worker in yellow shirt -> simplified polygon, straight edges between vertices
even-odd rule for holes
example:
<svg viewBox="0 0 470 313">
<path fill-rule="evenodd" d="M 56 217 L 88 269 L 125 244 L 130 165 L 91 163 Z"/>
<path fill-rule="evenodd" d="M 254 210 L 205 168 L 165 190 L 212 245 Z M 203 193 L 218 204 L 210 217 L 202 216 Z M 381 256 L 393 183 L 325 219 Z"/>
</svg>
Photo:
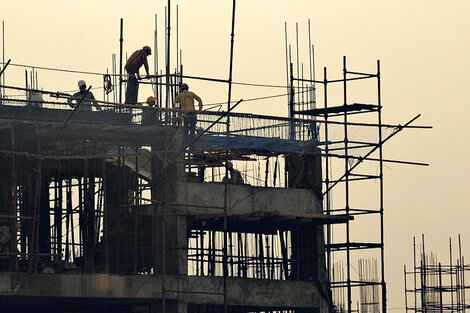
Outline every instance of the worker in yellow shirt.
<svg viewBox="0 0 470 313">
<path fill-rule="evenodd" d="M 201 98 L 194 93 L 189 90 L 189 86 L 185 83 L 180 84 L 180 90 L 179 94 L 175 97 L 175 102 L 180 104 L 183 113 L 184 119 L 184 133 L 186 144 L 190 143 L 193 139 L 195 135 L 195 128 L 197 120 L 197 116 L 194 103 L 194 100 L 197 100 L 199 105 L 199 111 L 203 110 L 202 109 L 203 105 Z"/>
</svg>

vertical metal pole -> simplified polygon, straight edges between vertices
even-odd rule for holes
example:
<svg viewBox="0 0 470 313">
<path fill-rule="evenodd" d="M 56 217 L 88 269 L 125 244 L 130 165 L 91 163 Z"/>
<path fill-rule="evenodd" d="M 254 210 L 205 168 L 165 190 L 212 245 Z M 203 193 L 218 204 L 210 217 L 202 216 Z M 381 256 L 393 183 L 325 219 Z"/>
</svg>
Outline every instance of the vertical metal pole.
<svg viewBox="0 0 470 313">
<path fill-rule="evenodd" d="M 325 145 L 325 183 L 327 192 L 326 197 L 326 214 L 330 216 L 330 209 L 331 205 L 330 201 L 329 178 L 330 165 L 329 164 L 329 145 Z M 331 241 L 331 234 L 332 228 L 331 224 L 327 224 L 327 256 L 328 276 L 328 280 L 330 283 L 332 278 L 331 274 L 332 270 L 331 259 L 331 247 L 330 249 Z M 323 84 L 324 82 L 324 108 L 327 109 L 328 105 L 328 91 L 327 87 L 328 83 L 327 78 L 327 69 L 328 68 L 324 67 L 323 76 L 324 74 Z M 326 112 L 324 116 L 325 122 L 324 126 L 325 138 L 325 142 L 328 142 L 328 115 Z"/>
<path fill-rule="evenodd" d="M 34 67 L 33 67 L 30 73 L 30 88 L 33 89 L 34 89 Z"/>
<path fill-rule="evenodd" d="M 66 262 L 70 262 L 70 233 L 69 235 L 70 227 L 70 215 L 69 206 L 70 196 L 69 191 L 70 179 L 65 180 L 66 204 L 66 220 L 65 218 L 66 226 L 66 242 L 65 247 L 66 245 L 65 254 L 65 260 Z"/>
<path fill-rule="evenodd" d="M 285 22 L 285 47 L 286 67 L 286 83 L 287 95 L 288 113 L 290 117 L 290 99 L 289 92 L 290 94 L 289 77 L 289 66 L 288 47 L 287 27 L 287 22 Z M 287 166 L 284 166 L 284 174 L 285 186 L 287 189 L 288 185 L 288 177 Z"/>
<path fill-rule="evenodd" d="M 200 248 L 201 246 L 200 255 L 201 262 L 200 269 L 200 275 L 202 276 L 206 275 L 204 273 L 204 251 L 205 247 L 204 243 L 205 241 L 204 237 L 204 233 L 201 228 L 200 235 Z M 197 241 L 196 239 L 196 243 L 197 245 Z M 199 270 L 199 268 L 196 269 Z"/>
<path fill-rule="evenodd" d="M 183 66 L 184 65 L 180 64 L 180 74 L 178 82 L 178 84 L 181 84 L 182 83 L 183 75 Z M 182 53 L 180 55 L 180 63 L 182 59 Z M 179 51 L 181 52 L 183 51 Z"/>
<path fill-rule="evenodd" d="M 381 254 L 381 275 L 382 297 L 382 312 L 386 313 L 386 300 L 387 302 L 386 293 L 385 270 L 384 265 L 385 261 L 384 252 L 384 188 L 383 165 L 383 155 L 382 132 L 382 115 L 381 92 L 380 62 L 380 60 L 377 60 L 377 74 L 378 108 L 378 112 L 379 136 L 378 140 L 379 144 L 379 158 L 380 196 L 380 232 Z"/>
<path fill-rule="evenodd" d="M 416 250 L 416 246 L 415 237 L 413 237 L 413 254 L 414 266 L 413 270 L 414 282 L 414 304 L 415 312 L 417 312 L 417 273 Z"/>
<path fill-rule="evenodd" d="M 229 251 L 228 255 L 230 255 L 230 260 L 231 258 L 230 265 L 230 275 L 235 276 L 234 271 L 233 263 L 234 259 L 233 254 L 233 234 L 234 233 L 230 232 L 228 234 L 229 243 L 228 241 L 229 247 Z"/>
<path fill-rule="evenodd" d="M 305 106 L 306 102 L 304 88 L 304 70 L 303 63 L 301 63 L 301 78 L 302 80 L 300 84 L 300 90 L 299 97 L 301 97 L 300 104 L 301 102 L 301 106 L 298 108 L 305 111 Z M 304 116 L 302 115 L 301 117 L 303 118 Z M 305 138 L 300 138 L 301 140 Z"/>
<path fill-rule="evenodd" d="M 285 45 L 286 63 L 286 82 L 287 94 L 289 94 L 289 88 L 290 90 L 289 83 L 289 64 L 288 49 L 288 45 L 287 40 L 288 42 L 287 31 L 287 24 L 285 21 Z M 287 100 L 289 106 L 289 98 L 290 100 L 289 95 Z M 290 114 L 290 110 L 288 113 Z"/>
<path fill-rule="evenodd" d="M 465 300 L 465 289 L 467 288 L 465 285 L 465 263 L 464 256 L 462 256 L 462 263 L 461 261 L 462 267 L 462 299 L 463 305 L 462 303 L 463 312 L 465 313 L 467 306 Z"/>
<path fill-rule="evenodd" d="M 158 27 L 158 23 L 157 14 L 155 14 L 155 22 L 154 41 L 154 75 L 157 76 L 158 74 Z M 159 78 L 155 77 L 155 86 L 154 95 L 157 99 L 159 98 L 158 87 L 158 79 Z"/>
<path fill-rule="evenodd" d="M 224 236 L 223 259 L 223 275 L 224 279 L 223 284 L 224 306 L 224 313 L 228 313 L 228 307 L 227 274 L 228 270 L 227 259 L 227 222 L 228 190 L 228 185 L 226 180 L 224 190 Z M 228 89 L 228 94 L 227 111 L 230 112 L 231 106 L 232 79 L 233 69 L 233 59 L 234 41 L 235 19 L 236 0 L 233 0 L 232 13 L 231 41 L 230 52 L 229 70 Z M 230 115 L 228 112 L 227 117 L 226 132 L 228 140 L 230 130 Z M 228 171 L 226 167 L 225 174 L 228 178 Z"/>
<path fill-rule="evenodd" d="M 162 241 L 162 313 L 166 313 L 166 224 L 166 206 L 165 202 L 166 198 L 166 183 L 167 181 L 166 168 L 164 164 L 162 169 L 163 173 L 163 180 L 164 184 L 162 196 L 162 215 L 161 219 L 162 223 L 161 222 L 162 237 L 161 235 Z"/>
<path fill-rule="evenodd" d="M 170 69 L 170 39 L 171 27 L 170 25 L 171 19 L 170 20 L 171 15 L 171 2 L 172 1 L 168 0 L 167 17 L 167 34 L 166 49 L 167 47 L 166 56 L 166 107 L 169 108 L 170 106 L 169 100 L 170 100 Z"/>
<path fill-rule="evenodd" d="M 455 274 L 456 272 L 456 285 L 455 289 L 456 293 L 456 312 L 463 312 L 463 304 L 461 290 L 463 283 L 461 280 L 461 274 L 462 266 L 460 258 L 460 256 L 457 260 Z"/>
<path fill-rule="evenodd" d="M 316 86 L 315 79 L 316 81 L 315 68 L 315 52 L 314 45 L 312 45 L 312 63 L 313 81 L 313 85 L 312 96 L 313 102 L 311 107 L 309 108 L 314 109 L 316 108 Z"/>
<path fill-rule="evenodd" d="M 134 262 L 133 266 L 134 268 L 134 274 L 137 274 L 138 270 L 138 221 L 138 216 L 137 211 L 134 207 L 132 210 L 133 220 L 133 242 L 133 248 L 134 256 L 133 254 Z M 136 166 L 137 168 L 137 163 Z M 138 171 L 137 174 L 138 176 Z"/>
<path fill-rule="evenodd" d="M 223 260 L 222 264 L 223 274 L 223 286 L 224 308 L 224 313 L 228 313 L 228 301 L 227 278 L 228 273 L 227 254 L 227 240 L 228 242 L 227 233 L 227 222 L 228 200 L 228 183 L 229 182 L 225 181 L 224 188 L 224 204 L 223 237 Z M 228 177 L 227 169 L 226 171 L 226 177 Z"/>
<path fill-rule="evenodd" d="M 460 282 L 460 286 L 459 290 L 461 299 L 461 302 L 462 312 L 465 312 L 465 289 L 464 274 L 464 270 L 465 266 L 463 260 L 461 249 L 461 238 L 459 233 L 458 237 L 459 243 L 459 252 L 460 272 L 460 277 L 459 275 Z"/>
<path fill-rule="evenodd" d="M 119 78 L 119 103 L 122 103 L 122 72 L 123 54 L 123 18 L 121 18 L 120 21 L 120 59 Z"/>
<path fill-rule="evenodd" d="M 425 262 L 422 258 L 420 263 L 421 265 L 420 278 L 421 276 L 421 308 L 422 312 L 427 312 L 426 297 L 426 269 Z"/>
<path fill-rule="evenodd" d="M 232 15 L 231 39 L 230 56 L 229 70 L 228 89 L 228 96 L 227 111 L 229 112 L 231 108 L 231 102 L 232 84 L 233 62 L 234 39 L 235 22 L 235 18 L 236 0 L 233 0 Z M 227 116 L 227 139 L 229 134 L 230 128 L 230 113 L 228 113 Z"/>
<path fill-rule="evenodd" d="M 424 312 L 427 312 L 427 299 L 426 295 L 427 291 L 427 266 L 425 250 L 425 246 L 424 233 L 422 236 L 422 245 L 421 266 L 421 282 L 422 288 L 421 286 L 422 294 L 422 308 Z"/>
<path fill-rule="evenodd" d="M 58 182 L 59 183 L 55 182 L 55 190 L 57 191 L 55 195 L 55 201 L 57 204 L 55 215 L 55 220 L 54 222 L 56 230 L 56 236 L 57 236 L 55 244 L 56 250 L 56 256 L 54 256 L 54 259 L 60 259 L 59 253 L 61 255 L 62 247 L 62 227 L 63 197 L 62 199 L 63 191 L 63 181 L 60 175 L 60 166 L 61 164 L 59 159 L 59 169 Z"/>
<path fill-rule="evenodd" d="M 163 87 L 162 83 L 163 79 L 163 70 L 160 70 L 159 86 L 160 102 L 159 100 L 160 104 L 160 107 L 163 107 Z"/>
<path fill-rule="evenodd" d="M 5 66 L 5 30 L 4 21 L 2 21 L 2 55 L 3 69 Z M 2 84 L 5 86 L 5 74 L 4 72 L 1 78 L 2 78 Z M 0 92 L 0 97 L 5 95 L 5 87 L 4 88 L 3 86 L 3 92 Z"/>
<path fill-rule="evenodd" d="M 106 99 L 106 92 L 104 87 L 103 89 L 103 100 L 106 101 L 110 101 Z M 110 74 L 108 72 L 108 67 L 106 70 L 106 75 Z M 104 84 L 104 81 L 103 82 Z"/>
<path fill-rule="evenodd" d="M 310 79 L 312 82 L 312 88 L 310 98 L 311 100 L 308 106 L 308 109 L 315 109 L 316 107 L 315 83 L 315 75 L 314 54 L 314 47 L 311 43 L 311 42 L 311 41 L 310 18 L 308 21 L 308 25 L 309 45 L 309 52 L 310 72 Z"/>
<path fill-rule="evenodd" d="M 404 296 L 405 294 L 405 312 L 408 312 L 408 308 L 407 293 L 408 292 L 407 287 L 407 281 L 406 277 L 407 279 L 406 265 L 404 265 L 404 279 L 405 291 Z"/>
<path fill-rule="evenodd" d="M 297 74 L 297 78 L 300 78 L 300 74 L 299 57 L 299 47 L 298 28 L 298 23 L 296 23 L 296 56 Z M 298 99 L 298 104 L 300 105 L 301 101 L 300 94 L 302 93 L 298 92 L 297 101 Z M 297 85 L 298 91 L 300 88 L 300 83 L 301 82 L 297 81 Z M 300 106 L 298 107 L 300 108 Z"/>
<path fill-rule="evenodd" d="M 25 70 L 25 88 L 28 89 L 28 73 L 26 69 Z"/>
<path fill-rule="evenodd" d="M 68 199 L 68 209 L 70 213 L 70 218 L 71 240 L 72 257 L 74 260 L 76 256 L 75 251 L 75 235 L 74 218 L 73 207 L 72 200 L 73 202 L 72 196 L 73 180 L 71 177 L 69 182 Z"/>
<path fill-rule="evenodd" d="M 109 242 L 108 221 L 109 217 L 106 202 L 103 208 L 104 220 L 104 224 L 105 246 L 105 257 L 106 273 L 109 274 Z M 104 190 L 106 190 L 107 179 L 106 174 L 106 163 L 105 159 L 102 159 L 102 185 Z"/>
<path fill-rule="evenodd" d="M 268 183 L 269 167 L 269 157 L 266 158 L 265 174 L 265 187 L 268 187 Z"/>
<path fill-rule="evenodd" d="M 178 71 L 180 62 L 179 59 L 179 8 L 177 4 L 176 9 L 176 68 Z"/>
<path fill-rule="evenodd" d="M 350 212 L 349 203 L 349 174 L 348 141 L 348 129 L 347 124 L 348 120 L 347 117 L 348 115 L 346 110 L 344 113 L 344 133 L 345 175 L 345 212 L 348 216 Z M 346 246 L 347 278 L 347 307 L 348 313 L 352 313 L 352 303 L 351 280 L 351 272 L 350 249 L 350 224 L 348 219 L 346 226 Z M 343 106 L 346 107 L 347 105 L 347 81 L 346 56 L 343 56 L 343 98 L 344 102 Z"/>
<path fill-rule="evenodd" d="M 454 312 L 454 294 L 453 287 L 454 289 L 453 282 L 453 272 L 452 253 L 452 241 L 450 237 L 449 239 L 449 257 L 450 265 L 449 270 L 450 268 L 450 288 L 451 312 Z"/>
<path fill-rule="evenodd" d="M 116 56 L 113 52 L 112 57 L 112 69 L 113 85 L 116 86 L 117 86 L 116 71 Z M 113 88 L 113 102 L 117 102 L 117 95 L 116 88 Z"/>
<path fill-rule="evenodd" d="M 165 32 L 164 36 L 165 42 L 164 49 L 165 69 L 165 73 L 166 75 L 167 56 L 167 47 L 168 43 L 167 30 L 168 19 L 168 15 L 167 11 L 168 11 L 167 7 L 165 7 L 165 17 L 164 26 Z M 166 108 L 168 107 L 167 102 L 167 97 L 165 97 L 165 102 L 164 107 Z M 163 97 L 163 86 L 161 86 L 161 97 Z M 165 74 L 165 79 L 167 82 L 167 77 Z M 161 80 L 163 84 L 163 76 L 162 76 Z M 163 68 L 161 71 L 163 75 Z M 166 82 L 165 84 L 165 91 L 166 89 Z M 163 98 L 162 101 L 163 103 Z"/>
<path fill-rule="evenodd" d="M 309 46 L 309 62 L 310 80 L 314 79 L 313 78 L 313 62 L 312 58 L 313 54 L 312 51 L 311 36 L 310 23 L 310 19 L 308 19 L 308 28 Z"/>
<path fill-rule="evenodd" d="M 294 109 L 295 97 L 294 86 L 293 67 L 293 63 L 290 63 L 290 93 L 289 112 L 289 117 L 292 118 L 294 117 Z M 290 133 L 289 135 L 291 140 L 295 140 L 295 127 L 292 120 L 291 122 L 290 120 Z"/>
<path fill-rule="evenodd" d="M 79 179 L 79 217 L 80 239 L 82 250 L 82 255 L 84 262 L 83 264 L 85 271 L 89 271 L 88 247 L 87 224 L 86 209 L 87 211 L 86 194 L 87 181 L 86 174 L 87 160 L 85 160 L 84 169 L 85 173 L 83 177 Z"/>
<path fill-rule="evenodd" d="M 438 267 L 439 291 L 439 298 L 440 308 L 440 312 L 443 313 L 443 294 L 442 285 L 442 270 L 441 263 L 439 263 Z"/>
</svg>

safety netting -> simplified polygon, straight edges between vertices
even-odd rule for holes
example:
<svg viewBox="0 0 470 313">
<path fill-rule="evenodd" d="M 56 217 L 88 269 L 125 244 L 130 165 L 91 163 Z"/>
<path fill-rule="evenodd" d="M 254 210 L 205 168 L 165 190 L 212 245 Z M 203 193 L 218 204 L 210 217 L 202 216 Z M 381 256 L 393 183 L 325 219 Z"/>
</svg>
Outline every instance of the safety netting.
<svg viewBox="0 0 470 313">
<path fill-rule="evenodd" d="M 185 144 L 183 129 L 183 113 L 176 109 L 165 109 L 139 105 L 119 105 L 100 102 L 98 108 L 88 105 L 76 108 L 74 103 L 70 104 L 64 98 L 51 101 L 24 99 L 10 99 L 2 98 L 0 108 L 0 150 L 12 152 L 27 152 L 41 154 L 116 154 L 117 146 L 132 149 L 143 147 L 154 147 L 170 142 L 174 144 L 164 148 L 176 151 Z M 343 123 L 325 123 L 321 121 L 285 118 L 252 114 L 203 111 L 197 113 L 196 139 L 191 149 L 203 151 L 232 150 L 261 151 L 282 154 L 294 153 L 303 154 L 324 154 L 328 145 L 328 153 L 344 155 L 347 147 L 349 155 L 359 157 L 363 156 L 379 144 L 378 126 L 363 124 L 347 124 L 347 141 Z M 397 127 L 382 127 L 382 139 L 395 131 Z"/>
</svg>

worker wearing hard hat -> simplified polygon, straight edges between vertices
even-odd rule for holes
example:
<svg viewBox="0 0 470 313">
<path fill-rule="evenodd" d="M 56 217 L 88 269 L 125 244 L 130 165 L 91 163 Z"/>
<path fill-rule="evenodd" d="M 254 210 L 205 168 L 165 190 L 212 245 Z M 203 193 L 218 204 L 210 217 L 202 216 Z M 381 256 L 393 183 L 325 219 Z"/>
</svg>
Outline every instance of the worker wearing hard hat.
<svg viewBox="0 0 470 313">
<path fill-rule="evenodd" d="M 142 115 L 141 122 L 142 126 L 147 126 L 156 124 L 158 111 L 154 109 L 147 108 L 143 107 L 145 108 L 142 108 Z M 149 107 L 151 107 L 155 106 L 156 102 L 156 98 L 152 96 L 151 96 L 147 98 L 146 102 Z"/>
<path fill-rule="evenodd" d="M 148 46 L 144 46 L 143 48 L 134 52 L 129 58 L 126 63 L 125 68 L 128 74 L 125 104 L 136 104 L 138 96 L 138 79 L 140 79 L 139 69 L 143 64 L 148 78 L 149 74 L 149 66 L 147 60 L 147 56 L 151 55 L 151 48 Z"/>
<path fill-rule="evenodd" d="M 237 170 L 233 168 L 233 165 L 231 161 L 227 161 L 225 165 L 225 166 L 227 170 L 227 175 L 223 178 L 222 182 L 224 183 L 243 184 L 244 184 L 244 180 L 240 172 Z M 230 175 L 230 177 L 227 176 Z"/>
<path fill-rule="evenodd" d="M 84 96 L 83 100 L 82 101 L 79 105 L 78 110 L 91 111 L 92 111 L 92 104 L 97 110 L 101 110 L 101 108 L 98 104 L 92 92 L 87 90 L 86 82 L 83 80 L 79 80 L 78 83 L 79 90 L 77 93 L 73 94 L 73 96 L 67 100 L 68 104 L 72 107 L 75 108 L 78 103 L 79 103 L 81 98 Z M 75 104 L 73 104 L 73 101 L 75 101 Z"/>
<path fill-rule="evenodd" d="M 189 90 L 189 86 L 185 83 L 180 84 L 180 93 L 175 97 L 175 102 L 180 104 L 180 106 L 184 115 L 184 134 L 187 144 L 194 138 L 195 134 L 195 128 L 197 120 L 196 109 L 195 111 L 194 100 L 197 100 L 199 105 L 199 111 L 203 110 L 202 109 L 203 105 L 201 98 L 194 93 Z"/>
</svg>

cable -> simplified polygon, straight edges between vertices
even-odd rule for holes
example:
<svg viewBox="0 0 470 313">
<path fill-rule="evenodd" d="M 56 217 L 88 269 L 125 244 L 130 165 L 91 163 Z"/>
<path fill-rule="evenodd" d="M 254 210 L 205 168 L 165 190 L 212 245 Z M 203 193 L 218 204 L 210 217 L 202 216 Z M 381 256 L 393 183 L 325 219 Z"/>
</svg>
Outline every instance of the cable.
<svg viewBox="0 0 470 313">
<path fill-rule="evenodd" d="M 244 102 L 253 101 L 263 100 L 268 99 L 276 98 L 286 96 L 288 96 L 292 93 L 282 93 L 284 94 L 280 94 L 268 96 L 259 97 L 251 98 L 244 100 Z M 214 103 L 204 104 L 204 106 L 218 105 L 222 105 L 228 103 L 226 102 L 218 102 Z M 299 91 L 294 93 L 298 94 L 296 93 L 301 93 L 301 91 Z"/>
<path fill-rule="evenodd" d="M 14 63 L 10 63 L 9 66 L 23 67 L 46 70 L 62 72 L 79 74 L 98 75 L 102 76 L 104 75 L 115 76 L 119 77 L 121 75 L 117 74 L 101 73 L 97 72 L 83 71 L 63 69 L 39 66 L 35 66 L 23 64 Z M 283 85 L 269 84 L 252 83 L 246 82 L 232 82 L 232 84 L 246 86 L 258 87 L 277 88 L 289 88 L 290 86 Z M 295 87 L 300 88 L 307 89 L 312 87 L 310 86 L 306 86 L 304 87 Z M 5 64 L 7 63 L 0 62 L 0 64 Z"/>
<path fill-rule="evenodd" d="M 289 86 L 278 85 L 270 84 L 258 84 L 254 83 L 240 82 L 232 82 L 232 84 L 239 85 L 248 86 L 261 87 L 278 88 L 288 88 Z M 306 88 L 305 86 L 304 88 Z"/>
<path fill-rule="evenodd" d="M 10 95 L 12 94 L 8 94 L 4 96 L 9 97 L 22 97 L 26 95 L 24 94 L 16 94 Z M 72 89 L 74 90 L 70 90 L 60 91 L 63 93 L 68 93 L 77 92 L 77 89 Z M 91 88 L 91 90 L 95 90 L 102 89 L 105 87 L 95 87 Z"/>
<path fill-rule="evenodd" d="M 105 73 L 101 73 L 84 71 L 70 70 L 55 68 L 45 67 L 39 66 L 35 66 L 20 64 L 10 63 L 9 66 L 24 67 L 38 69 L 54 71 L 64 72 L 81 74 L 100 75 L 106 75 Z M 0 62 L 0 64 L 5 64 L 2 62 Z M 117 74 L 115 74 L 115 76 L 120 76 Z M 110 75 L 114 75 L 112 74 L 107 74 Z"/>
</svg>

